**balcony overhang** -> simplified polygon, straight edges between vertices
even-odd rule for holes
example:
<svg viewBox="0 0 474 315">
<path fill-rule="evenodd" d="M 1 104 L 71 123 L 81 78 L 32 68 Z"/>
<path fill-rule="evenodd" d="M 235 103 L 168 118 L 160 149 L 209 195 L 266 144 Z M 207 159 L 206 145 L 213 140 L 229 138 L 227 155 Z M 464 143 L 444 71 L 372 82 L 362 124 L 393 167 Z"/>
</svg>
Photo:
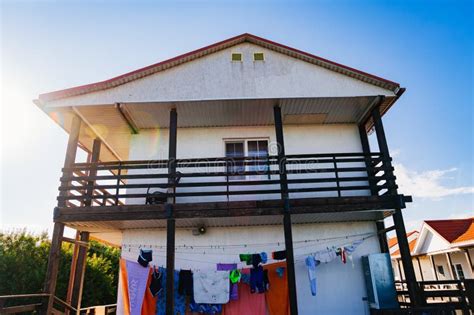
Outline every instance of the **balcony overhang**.
<svg viewBox="0 0 474 315">
<path fill-rule="evenodd" d="M 380 96 L 370 96 L 297 98 L 255 99 L 194 100 L 186 101 L 118 103 L 88 106 L 53 107 L 41 107 L 52 119 L 69 133 L 73 115 L 78 115 L 84 122 L 79 141 L 85 149 L 90 150 L 95 137 L 101 138 L 108 150 L 103 150 L 101 160 L 128 160 L 130 137 L 143 131 L 169 127 L 169 112 L 170 108 L 176 108 L 178 113 L 178 127 L 183 128 L 200 127 L 204 128 L 217 127 L 262 126 L 273 125 L 273 106 L 277 104 L 282 108 L 283 121 L 284 125 L 320 124 L 348 124 L 365 122 L 368 113 L 377 102 Z M 380 108 L 383 115 L 396 100 L 397 96 L 386 96 Z"/>
<path fill-rule="evenodd" d="M 291 199 L 292 222 L 297 224 L 302 223 L 362 221 L 369 221 L 380 220 L 390 215 L 394 208 L 406 208 L 405 202 L 411 202 L 411 196 L 398 195 L 394 196 L 388 195 L 384 196 L 376 196 L 313 198 Z M 278 225 L 282 223 L 283 205 L 282 200 L 261 200 L 253 201 L 214 202 L 175 204 L 174 209 L 174 217 L 176 221 L 176 226 L 182 228 L 191 228 L 202 224 L 213 227 L 232 226 L 267 225 Z M 120 206 L 93 207 L 71 208 L 55 208 L 54 222 L 61 222 L 70 227 L 92 232 L 110 232 L 125 229 L 156 228 L 164 228 L 168 217 L 164 205 L 124 205 Z"/>
</svg>

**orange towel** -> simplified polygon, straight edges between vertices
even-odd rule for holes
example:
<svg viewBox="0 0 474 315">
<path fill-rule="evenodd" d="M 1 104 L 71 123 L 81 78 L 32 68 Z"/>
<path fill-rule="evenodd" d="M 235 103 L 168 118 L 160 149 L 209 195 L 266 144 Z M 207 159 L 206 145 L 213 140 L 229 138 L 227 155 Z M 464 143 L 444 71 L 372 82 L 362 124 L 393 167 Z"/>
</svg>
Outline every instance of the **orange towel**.
<svg viewBox="0 0 474 315">
<path fill-rule="evenodd" d="M 289 304 L 289 298 L 287 280 L 287 269 L 286 262 L 281 262 L 267 265 L 264 265 L 264 269 L 268 271 L 268 275 L 270 286 L 269 290 L 265 294 L 268 310 L 269 315 L 290 315 Z M 280 277 L 275 270 L 280 267 L 285 267 L 283 277 Z"/>
<path fill-rule="evenodd" d="M 124 315 L 130 315 L 130 305 L 128 289 L 128 280 L 127 273 L 126 262 L 124 259 L 120 259 L 120 273 L 123 301 L 123 309 Z"/>
<path fill-rule="evenodd" d="M 149 288 L 152 280 L 153 269 L 151 268 L 150 267 L 146 288 L 143 304 L 142 305 L 141 314 L 144 315 L 156 314 L 156 308 L 157 298 L 153 296 Z"/>
</svg>

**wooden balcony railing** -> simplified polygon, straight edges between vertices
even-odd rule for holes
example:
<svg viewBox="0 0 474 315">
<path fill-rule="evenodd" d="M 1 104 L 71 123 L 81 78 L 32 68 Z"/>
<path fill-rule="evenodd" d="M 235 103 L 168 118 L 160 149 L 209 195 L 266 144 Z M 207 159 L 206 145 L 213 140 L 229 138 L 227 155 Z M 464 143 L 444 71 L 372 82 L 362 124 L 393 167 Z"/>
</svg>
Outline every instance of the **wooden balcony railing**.
<svg viewBox="0 0 474 315">
<path fill-rule="evenodd" d="M 126 204 L 141 204 L 171 200 L 178 203 L 186 202 L 274 199 L 280 198 L 280 168 L 276 155 L 263 157 L 184 159 L 176 160 L 177 174 L 175 179 L 168 175 L 169 160 L 78 163 L 69 168 L 64 168 L 58 201 L 69 207 L 119 205 Z M 353 196 L 381 195 L 394 188 L 393 168 L 386 165 L 390 158 L 385 158 L 379 153 L 364 154 L 360 153 L 335 153 L 333 154 L 311 154 L 287 155 L 285 161 L 287 170 L 290 198 L 344 197 Z"/>
<path fill-rule="evenodd" d="M 461 310 L 463 314 L 473 314 L 469 312 L 474 312 L 474 279 L 466 279 L 464 280 L 447 280 L 425 281 L 418 282 L 418 284 L 422 290 L 426 304 L 426 308 L 429 308 L 443 310 L 452 310 L 454 315 L 454 310 Z M 408 293 L 407 285 L 405 281 L 395 281 L 400 306 L 405 308 L 411 306 L 411 304 Z"/>
</svg>

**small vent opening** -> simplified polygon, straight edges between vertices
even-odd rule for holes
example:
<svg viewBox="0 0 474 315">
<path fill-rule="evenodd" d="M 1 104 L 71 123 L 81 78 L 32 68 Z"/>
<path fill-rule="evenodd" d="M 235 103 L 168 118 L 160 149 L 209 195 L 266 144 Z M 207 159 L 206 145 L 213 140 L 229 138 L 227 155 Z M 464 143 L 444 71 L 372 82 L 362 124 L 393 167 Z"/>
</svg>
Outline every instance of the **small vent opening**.
<svg viewBox="0 0 474 315">
<path fill-rule="evenodd" d="M 231 60 L 237 62 L 241 62 L 242 60 L 242 53 L 232 53 Z"/>
<path fill-rule="evenodd" d="M 254 61 L 263 61 L 265 60 L 264 55 L 264 53 L 260 52 L 258 53 L 254 53 Z"/>
</svg>

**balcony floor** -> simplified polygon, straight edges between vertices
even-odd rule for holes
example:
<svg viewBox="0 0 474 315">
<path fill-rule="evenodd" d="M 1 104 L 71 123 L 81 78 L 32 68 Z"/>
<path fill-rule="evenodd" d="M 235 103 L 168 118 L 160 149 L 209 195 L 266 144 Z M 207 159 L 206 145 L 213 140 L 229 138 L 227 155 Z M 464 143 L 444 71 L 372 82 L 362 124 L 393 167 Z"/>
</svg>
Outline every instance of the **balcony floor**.
<svg viewBox="0 0 474 315">
<path fill-rule="evenodd" d="M 401 195 L 397 196 L 343 197 L 291 199 L 290 203 L 293 224 L 324 222 L 365 221 L 379 220 L 390 215 L 392 209 L 405 207 L 404 203 L 410 201 L 410 197 Z M 283 204 L 281 200 L 264 200 L 260 201 L 247 201 L 175 204 L 174 213 L 177 227 L 184 228 L 195 227 L 201 224 L 211 227 L 226 226 L 277 225 L 282 223 Z M 85 231 L 95 232 L 114 231 L 126 229 L 157 228 L 165 228 L 167 216 L 164 205 L 124 205 L 122 206 L 99 206 L 78 208 L 56 208 L 54 222 L 64 222 L 66 226 Z"/>
</svg>

